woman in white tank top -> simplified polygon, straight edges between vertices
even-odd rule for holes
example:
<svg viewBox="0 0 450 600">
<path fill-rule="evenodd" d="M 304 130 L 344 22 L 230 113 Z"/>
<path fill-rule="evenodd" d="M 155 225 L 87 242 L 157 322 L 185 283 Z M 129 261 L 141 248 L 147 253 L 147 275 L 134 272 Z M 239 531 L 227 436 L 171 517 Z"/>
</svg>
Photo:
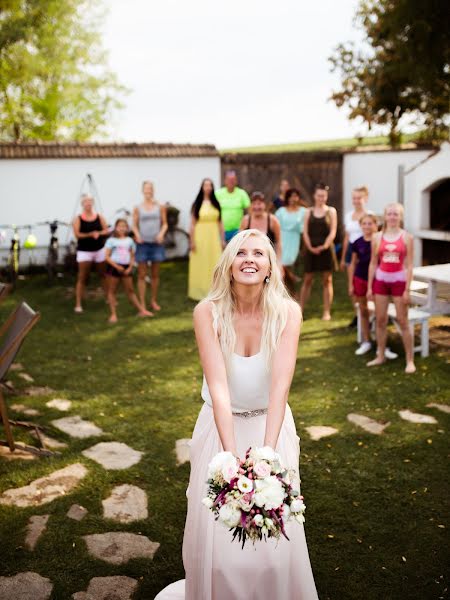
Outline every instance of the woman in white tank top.
<svg viewBox="0 0 450 600">
<path fill-rule="evenodd" d="M 296 363 L 301 317 L 299 306 L 290 299 L 283 285 L 274 250 L 265 234 L 251 228 L 239 233 L 228 244 L 215 271 L 213 286 L 207 298 L 198 304 L 194 312 L 194 324 L 204 376 L 202 395 L 204 402 L 194 429 L 191 445 L 191 474 L 187 493 L 188 507 L 183 546 L 183 557 L 186 579 L 173 583 L 158 594 L 155 600 L 303 600 L 316 600 L 317 596 L 303 526 L 295 522 L 285 524 L 291 541 L 285 539 L 249 544 L 243 548 L 233 540 L 230 533 L 201 502 L 207 492 L 207 465 L 219 451 L 226 450 L 241 458 L 250 446 L 270 446 L 279 452 L 286 467 L 294 469 L 299 480 L 299 440 L 287 399 Z"/>
</svg>

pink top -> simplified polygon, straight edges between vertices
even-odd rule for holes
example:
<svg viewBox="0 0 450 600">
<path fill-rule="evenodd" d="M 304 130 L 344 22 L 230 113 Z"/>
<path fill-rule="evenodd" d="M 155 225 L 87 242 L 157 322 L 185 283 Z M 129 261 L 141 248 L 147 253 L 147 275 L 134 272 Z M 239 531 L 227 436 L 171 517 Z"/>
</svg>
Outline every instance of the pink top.
<svg viewBox="0 0 450 600">
<path fill-rule="evenodd" d="M 377 279 L 387 281 L 402 281 L 406 280 L 406 275 L 404 265 L 404 261 L 407 254 L 407 249 L 404 237 L 404 231 L 402 231 L 396 240 L 392 241 L 386 240 L 382 234 L 378 252 L 379 261 L 376 276 Z"/>
</svg>

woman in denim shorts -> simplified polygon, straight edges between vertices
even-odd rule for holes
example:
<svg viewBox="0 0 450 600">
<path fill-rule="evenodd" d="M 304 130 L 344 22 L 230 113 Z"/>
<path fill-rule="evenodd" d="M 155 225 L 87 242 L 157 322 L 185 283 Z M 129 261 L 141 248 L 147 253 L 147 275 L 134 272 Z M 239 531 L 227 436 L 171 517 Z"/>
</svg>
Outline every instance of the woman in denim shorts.
<svg viewBox="0 0 450 600">
<path fill-rule="evenodd" d="M 160 276 L 160 262 L 165 261 L 165 252 L 163 244 L 164 236 L 167 230 L 167 222 L 166 209 L 155 200 L 153 183 L 145 180 L 142 186 L 143 202 L 134 208 L 133 215 L 133 230 L 137 244 L 136 255 L 136 261 L 138 265 L 138 294 L 141 305 L 146 309 L 146 288 L 147 264 L 151 261 L 151 308 L 156 311 L 160 310 L 157 298 Z"/>
</svg>

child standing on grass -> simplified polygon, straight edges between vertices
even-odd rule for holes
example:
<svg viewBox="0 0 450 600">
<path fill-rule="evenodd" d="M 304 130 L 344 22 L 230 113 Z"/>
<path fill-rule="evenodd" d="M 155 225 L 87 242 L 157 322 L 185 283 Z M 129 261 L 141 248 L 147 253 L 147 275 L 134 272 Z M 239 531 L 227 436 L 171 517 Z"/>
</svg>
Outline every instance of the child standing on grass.
<svg viewBox="0 0 450 600">
<path fill-rule="evenodd" d="M 355 352 L 356 355 L 363 355 L 370 351 L 372 346 L 370 339 L 369 313 L 367 303 L 368 272 L 371 256 L 371 249 L 372 237 L 377 231 L 377 217 L 373 214 L 364 214 L 360 217 L 359 222 L 363 235 L 353 241 L 351 247 L 352 251 L 352 255 L 350 263 L 348 267 L 348 277 L 349 283 L 348 292 L 354 303 L 358 303 L 359 307 L 363 340 L 360 346 Z"/>
<path fill-rule="evenodd" d="M 116 323 L 118 319 L 116 309 L 117 303 L 116 294 L 118 286 L 121 280 L 129 301 L 137 308 L 139 317 L 153 316 L 154 314 L 146 310 L 139 301 L 133 289 L 132 270 L 135 260 L 135 251 L 136 247 L 134 242 L 129 235 L 128 224 L 126 220 L 119 218 L 115 224 L 113 234 L 107 241 L 105 245 L 106 261 L 107 264 L 106 273 L 108 277 L 108 302 L 110 306 L 111 314 L 109 320 L 110 323 Z"/>
<path fill-rule="evenodd" d="M 373 236 L 369 271 L 367 299 L 375 299 L 376 323 L 376 333 L 378 348 L 377 355 L 375 359 L 366 364 L 370 367 L 382 364 L 385 360 L 384 352 L 386 344 L 389 300 L 392 296 L 396 311 L 396 319 L 400 327 L 406 356 L 406 364 L 405 373 L 410 374 L 416 371 L 413 354 L 413 337 L 409 327 L 408 317 L 409 289 L 412 280 L 413 260 L 413 236 L 402 229 L 403 215 L 403 206 L 398 203 L 387 204 L 384 213 L 384 223 L 383 230 Z"/>
</svg>

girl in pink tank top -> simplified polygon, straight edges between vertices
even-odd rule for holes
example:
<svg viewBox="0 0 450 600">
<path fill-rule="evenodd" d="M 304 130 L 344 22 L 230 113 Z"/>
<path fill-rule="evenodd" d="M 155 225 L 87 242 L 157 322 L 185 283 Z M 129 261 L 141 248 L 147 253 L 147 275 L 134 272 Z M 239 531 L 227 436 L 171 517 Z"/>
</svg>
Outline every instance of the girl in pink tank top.
<svg viewBox="0 0 450 600">
<path fill-rule="evenodd" d="M 408 319 L 409 289 L 412 278 L 413 256 L 413 237 L 401 228 L 403 217 L 403 206 L 397 203 L 386 205 L 384 213 L 384 226 L 383 231 L 374 236 L 372 243 L 372 251 L 370 264 L 367 296 L 369 300 L 375 300 L 376 326 L 376 332 L 378 349 L 376 358 L 368 363 L 367 366 L 374 366 L 382 364 L 385 360 L 384 354 L 387 336 L 388 309 L 391 296 L 396 309 L 396 319 L 400 327 L 406 356 L 406 373 L 414 373 L 416 369 L 414 364 L 413 353 L 413 339 L 410 331 Z"/>
</svg>

